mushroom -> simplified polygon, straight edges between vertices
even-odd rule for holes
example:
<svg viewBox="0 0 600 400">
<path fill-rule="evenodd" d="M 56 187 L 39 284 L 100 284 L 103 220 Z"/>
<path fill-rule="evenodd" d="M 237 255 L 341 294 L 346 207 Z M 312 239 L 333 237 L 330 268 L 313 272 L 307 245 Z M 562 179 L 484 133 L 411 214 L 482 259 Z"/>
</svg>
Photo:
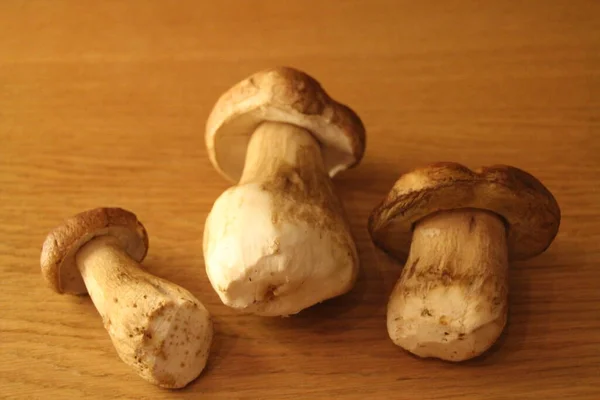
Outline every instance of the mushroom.
<svg viewBox="0 0 600 400">
<path fill-rule="evenodd" d="M 104 325 L 119 356 L 124 363 L 132 367 L 144 379 L 163 388 L 181 388 L 196 378 L 205 367 L 213 336 L 213 326 L 208 311 L 190 292 L 172 283 L 149 274 L 140 269 L 140 262 L 145 258 L 148 248 L 148 237 L 144 227 L 133 213 L 119 208 L 96 208 L 73 216 L 50 232 L 43 244 L 41 255 L 42 275 L 55 292 L 77 295 L 89 294 L 103 321 Z"/>
<path fill-rule="evenodd" d="M 387 308 L 387 327 L 389 336 L 395 344 L 420 357 L 456 361 L 462 361 L 481 355 L 498 339 L 507 321 L 508 263 L 514 260 L 524 260 L 540 254 L 548 248 L 558 232 L 561 215 L 557 202 L 548 189 L 533 176 L 515 167 L 499 165 L 473 171 L 462 165 L 454 163 L 438 163 L 402 175 L 384 200 L 371 213 L 368 226 L 373 242 L 391 255 L 406 260 L 403 271 L 390 296 Z"/>
<path fill-rule="evenodd" d="M 206 271 L 210 282 L 224 304 L 242 312 L 265 316 L 288 316 L 323 301 L 348 292 L 355 283 L 359 266 L 357 251 L 342 204 L 335 194 L 331 179 L 339 172 L 357 165 L 363 156 L 365 145 L 365 132 L 361 120 L 351 109 L 331 99 L 318 82 L 303 72 L 288 67 L 280 67 L 261 71 L 236 84 L 219 98 L 208 119 L 206 127 L 206 143 L 212 164 L 227 180 L 238 183 L 224 192 L 215 202 L 206 220 L 203 243 Z"/>
</svg>

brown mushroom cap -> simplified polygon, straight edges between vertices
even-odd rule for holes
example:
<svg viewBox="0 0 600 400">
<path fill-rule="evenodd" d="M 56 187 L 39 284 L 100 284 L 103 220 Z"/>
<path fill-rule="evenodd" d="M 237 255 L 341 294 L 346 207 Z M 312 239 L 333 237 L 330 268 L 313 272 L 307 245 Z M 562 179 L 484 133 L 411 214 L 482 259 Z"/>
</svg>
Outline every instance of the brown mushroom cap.
<svg viewBox="0 0 600 400">
<path fill-rule="evenodd" d="M 96 208 L 78 214 L 65 220 L 63 224 L 57 227 L 50 232 L 43 243 L 40 260 L 43 276 L 53 290 L 59 293 L 80 294 L 86 294 L 87 290 L 75 261 L 75 256 L 78 250 L 86 243 L 95 237 L 105 235 L 111 235 L 115 237 L 127 253 L 139 263 L 145 258 L 148 248 L 148 237 L 144 227 L 133 213 L 120 208 Z"/>
<path fill-rule="evenodd" d="M 218 171 L 228 179 L 237 182 L 243 170 L 247 145 L 251 135 L 259 124 L 265 121 L 287 123 L 301 127 L 311 132 L 321 145 L 325 165 L 331 177 L 341 171 L 357 165 L 363 157 L 365 146 L 365 129 L 359 117 L 348 107 L 335 101 L 328 95 L 317 81 L 305 73 L 295 69 L 286 67 L 278 67 L 261 71 L 236 84 L 219 98 L 207 121 L 205 138 L 211 162 Z"/>
<path fill-rule="evenodd" d="M 406 257 L 410 248 L 413 228 L 418 221 L 430 214 L 446 210 L 466 208 L 488 210 L 503 218 L 507 227 L 507 241 L 510 260 L 522 260 L 538 255 L 548 248 L 557 234 L 561 217 L 560 208 L 552 194 L 541 182 L 531 175 L 515 167 L 500 165 L 485 167 L 473 171 L 462 165 L 455 163 L 437 163 L 402 175 L 379 206 L 374 209 L 369 218 L 368 226 L 373 242 L 392 255 L 399 257 Z"/>
</svg>

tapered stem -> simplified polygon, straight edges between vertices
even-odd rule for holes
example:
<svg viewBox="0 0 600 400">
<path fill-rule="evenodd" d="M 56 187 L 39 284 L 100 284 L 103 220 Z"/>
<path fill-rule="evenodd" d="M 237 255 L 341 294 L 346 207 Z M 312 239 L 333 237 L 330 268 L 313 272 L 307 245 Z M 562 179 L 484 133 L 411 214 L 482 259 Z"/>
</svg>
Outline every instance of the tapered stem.
<svg viewBox="0 0 600 400">
<path fill-rule="evenodd" d="M 507 279 L 508 257 L 506 241 L 506 229 L 502 220 L 494 214 L 480 210 L 455 210 L 436 213 L 426 218 L 415 227 L 409 256 L 401 276 L 390 298 L 388 306 L 388 332 L 395 343 L 417 355 L 459 361 L 477 356 L 489 348 L 502 332 L 506 321 L 508 284 Z"/>
<path fill-rule="evenodd" d="M 173 388 L 183 387 L 198 376 L 205 366 L 212 339 L 212 323 L 206 309 L 192 294 L 177 285 L 144 272 L 136 262 L 121 248 L 116 240 L 109 236 L 101 236 L 92 240 L 82 247 L 76 255 L 76 260 L 91 299 L 102 317 L 104 324 L 121 359 L 136 370 L 142 377 L 162 387 Z"/>
</svg>

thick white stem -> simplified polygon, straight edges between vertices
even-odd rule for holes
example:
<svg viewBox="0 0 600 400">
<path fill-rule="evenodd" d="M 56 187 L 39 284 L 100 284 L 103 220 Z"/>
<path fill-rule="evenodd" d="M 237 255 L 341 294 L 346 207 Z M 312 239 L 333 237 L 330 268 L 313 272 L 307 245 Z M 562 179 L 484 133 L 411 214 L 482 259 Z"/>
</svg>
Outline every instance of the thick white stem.
<svg viewBox="0 0 600 400">
<path fill-rule="evenodd" d="M 437 213 L 422 220 L 415 227 L 409 256 L 401 276 L 389 300 L 387 317 L 389 335 L 396 344 L 421 357 L 432 357 L 454 361 L 469 359 L 482 353 L 494 343 L 501 333 L 506 322 L 508 284 L 507 279 L 508 259 L 505 224 L 498 216 L 483 210 L 455 210 Z"/>
<path fill-rule="evenodd" d="M 198 376 L 204 368 L 209 353 L 213 329 L 209 314 L 202 304 L 190 293 L 177 285 L 144 272 L 136 262 L 123 251 L 115 239 L 109 236 L 103 236 L 91 240 L 78 251 L 76 260 L 89 294 L 102 319 L 120 358 L 127 364 L 133 367 L 143 378 L 162 387 L 173 388 L 183 387 Z"/>
<path fill-rule="evenodd" d="M 215 203 L 205 224 L 204 249 L 207 272 L 211 283 L 223 302 L 231 307 L 262 315 L 274 316 L 294 314 L 312 305 L 347 292 L 354 283 L 358 267 L 358 257 L 343 210 L 323 163 L 319 144 L 308 131 L 290 124 L 266 122 L 258 126 L 249 141 L 244 169 L 239 184 L 225 192 Z"/>
</svg>

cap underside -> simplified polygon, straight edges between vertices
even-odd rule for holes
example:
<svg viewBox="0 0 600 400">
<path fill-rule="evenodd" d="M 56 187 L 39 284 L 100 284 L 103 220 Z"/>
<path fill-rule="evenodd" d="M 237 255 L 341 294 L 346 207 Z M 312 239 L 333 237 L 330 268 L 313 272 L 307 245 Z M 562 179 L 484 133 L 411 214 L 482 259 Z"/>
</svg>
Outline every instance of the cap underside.
<svg viewBox="0 0 600 400">
<path fill-rule="evenodd" d="M 42 271 L 44 277 L 52 289 L 59 293 L 80 294 L 88 293 L 76 262 L 76 253 L 84 245 L 96 237 L 110 235 L 117 239 L 117 243 L 137 262 L 141 262 L 147 253 L 148 245 L 147 234 L 143 226 L 132 213 L 122 209 L 99 208 L 81 213 L 71 218 L 48 235 L 43 245 L 40 259 Z"/>
<path fill-rule="evenodd" d="M 294 125 L 306 129 L 307 133 L 315 137 L 320 144 L 324 165 L 331 178 L 356 163 L 357 161 L 352 149 L 352 144 L 345 135 L 340 134 L 335 128 L 325 129 L 322 134 L 316 133 L 310 129 L 310 124 L 303 121 L 290 122 L 278 117 L 269 109 L 258 109 L 228 120 L 222 125 L 214 139 L 214 151 L 215 167 L 228 179 L 234 182 L 238 182 L 244 169 L 247 147 L 252 134 L 261 123 L 268 121 Z"/>
</svg>

